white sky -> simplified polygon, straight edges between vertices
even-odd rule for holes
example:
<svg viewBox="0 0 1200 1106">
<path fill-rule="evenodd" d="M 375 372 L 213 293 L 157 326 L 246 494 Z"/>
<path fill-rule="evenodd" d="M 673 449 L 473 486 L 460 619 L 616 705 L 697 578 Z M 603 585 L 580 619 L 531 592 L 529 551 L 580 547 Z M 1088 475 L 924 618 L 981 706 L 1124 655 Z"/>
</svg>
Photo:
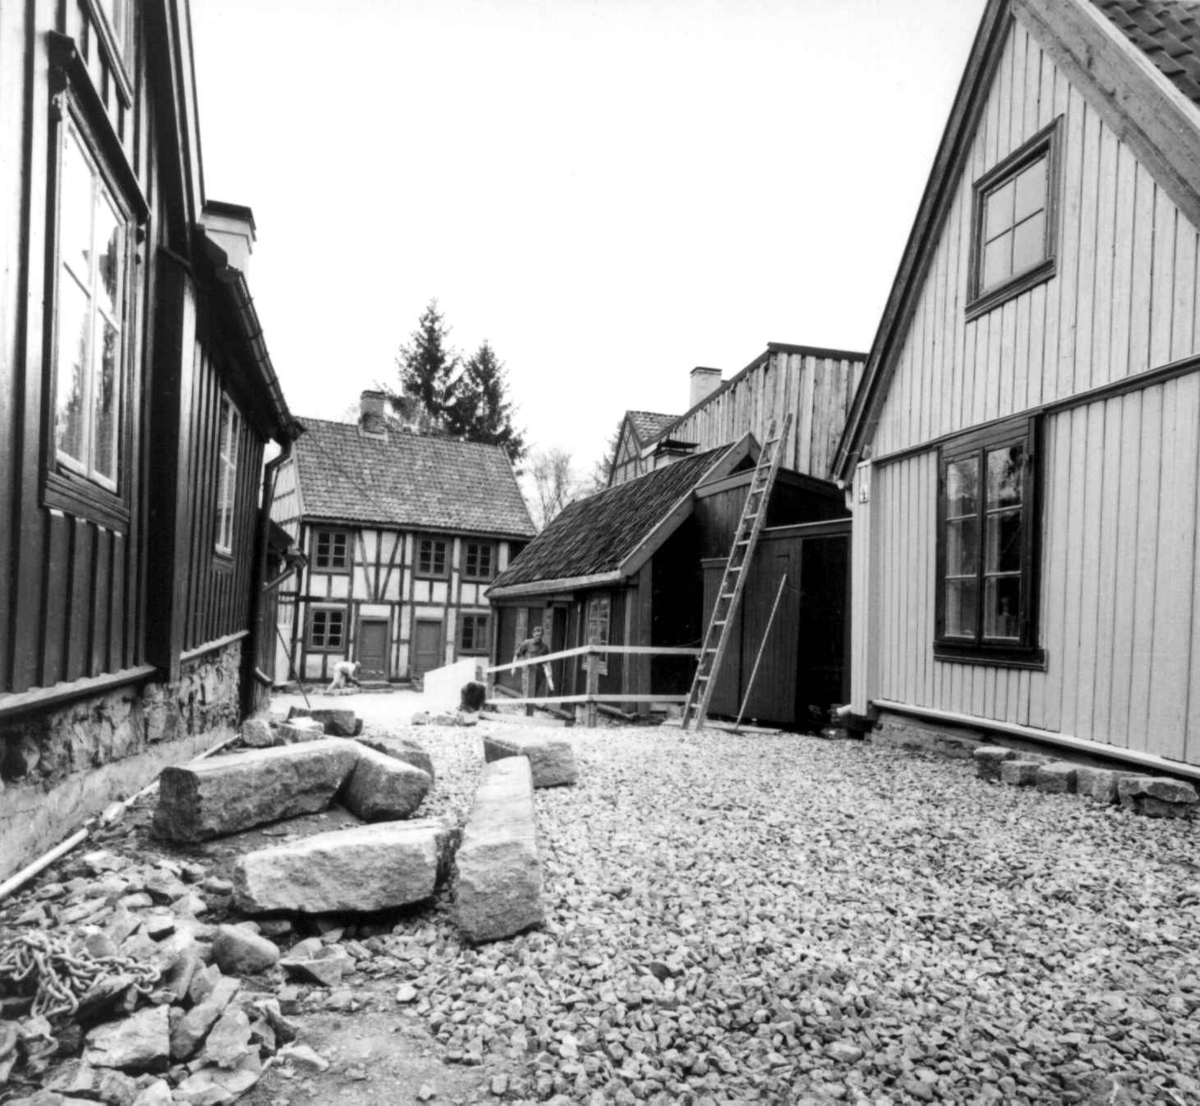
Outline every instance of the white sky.
<svg viewBox="0 0 1200 1106">
<path fill-rule="evenodd" d="M 430 297 L 438 297 L 456 347 L 468 355 L 486 337 L 508 369 L 511 394 L 532 447 L 567 447 L 587 471 L 626 408 L 681 413 L 687 406 L 688 373 L 694 365 L 720 366 L 727 378 L 776 341 L 868 350 L 984 5 L 978 0 L 341 0 L 192 0 L 206 194 L 253 207 L 259 232 L 249 279 L 276 369 L 294 414 L 337 418 L 376 382 L 396 383 L 394 358 Z"/>
</svg>

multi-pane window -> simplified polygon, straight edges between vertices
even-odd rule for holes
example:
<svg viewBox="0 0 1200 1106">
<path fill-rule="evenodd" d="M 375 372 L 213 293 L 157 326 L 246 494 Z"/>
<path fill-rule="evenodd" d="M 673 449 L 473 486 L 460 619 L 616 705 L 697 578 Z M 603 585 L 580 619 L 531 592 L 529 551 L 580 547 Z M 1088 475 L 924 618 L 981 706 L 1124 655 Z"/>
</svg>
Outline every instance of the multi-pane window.
<svg viewBox="0 0 1200 1106">
<path fill-rule="evenodd" d="M 486 581 L 492 579 L 494 574 L 494 545 L 490 543 L 472 542 L 467 540 L 464 544 L 463 574 L 465 579 Z"/>
<path fill-rule="evenodd" d="M 344 608 L 314 608 L 310 614 L 308 644 L 309 650 L 336 652 L 344 651 L 346 638 L 346 612 Z"/>
<path fill-rule="evenodd" d="M 240 418 L 236 409 L 226 396 L 221 398 L 218 449 L 218 475 L 215 546 L 218 552 L 228 554 L 232 553 L 237 476 Z"/>
<path fill-rule="evenodd" d="M 347 572 L 350 567 L 350 536 L 348 532 L 336 530 L 316 530 L 314 542 L 314 569 L 318 571 L 333 572 Z"/>
<path fill-rule="evenodd" d="M 448 553 L 448 544 L 446 540 L 433 538 L 420 538 L 418 542 L 417 571 L 419 575 L 428 576 L 447 576 Z"/>
<path fill-rule="evenodd" d="M 489 615 L 483 614 L 463 613 L 460 617 L 459 654 L 480 653 L 487 653 L 489 649 Z"/>
<path fill-rule="evenodd" d="M 967 310 L 976 314 L 1054 274 L 1055 224 L 1055 144 L 1056 124 L 1050 126 L 975 183 L 973 298 Z"/>
<path fill-rule="evenodd" d="M 609 596 L 594 596 L 588 600 L 586 622 L 586 644 L 609 645 L 611 601 Z M 607 674 L 607 654 L 602 654 L 597 657 L 597 669 L 602 674 Z"/>
<path fill-rule="evenodd" d="M 128 272 L 128 221 L 72 120 L 68 120 L 62 129 L 58 238 L 58 291 L 55 352 L 56 384 L 55 409 L 55 443 L 58 463 L 109 490 L 117 491 L 125 343 L 123 308 Z"/>
<path fill-rule="evenodd" d="M 939 574 L 937 652 L 950 656 L 975 655 L 1003 660 L 1017 658 L 1036 649 L 1035 501 L 1033 424 L 1027 419 L 1018 423 L 968 435 L 943 447 L 941 455 L 938 564 Z"/>
</svg>

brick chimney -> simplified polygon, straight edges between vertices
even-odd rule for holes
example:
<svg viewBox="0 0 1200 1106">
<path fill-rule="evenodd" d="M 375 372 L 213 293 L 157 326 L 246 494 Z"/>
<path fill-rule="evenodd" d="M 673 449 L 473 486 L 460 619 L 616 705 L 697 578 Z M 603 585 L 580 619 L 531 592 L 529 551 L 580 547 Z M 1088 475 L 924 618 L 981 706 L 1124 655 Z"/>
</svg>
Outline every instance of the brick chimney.
<svg viewBox="0 0 1200 1106">
<path fill-rule="evenodd" d="M 690 379 L 690 392 L 688 409 L 690 409 L 713 393 L 721 384 L 722 371 L 718 368 L 696 367 L 691 370 Z"/>
<path fill-rule="evenodd" d="M 366 390 L 361 393 L 360 402 L 360 413 L 359 426 L 365 433 L 385 434 L 387 430 L 386 411 L 387 396 L 384 392 L 373 390 Z"/>
</svg>

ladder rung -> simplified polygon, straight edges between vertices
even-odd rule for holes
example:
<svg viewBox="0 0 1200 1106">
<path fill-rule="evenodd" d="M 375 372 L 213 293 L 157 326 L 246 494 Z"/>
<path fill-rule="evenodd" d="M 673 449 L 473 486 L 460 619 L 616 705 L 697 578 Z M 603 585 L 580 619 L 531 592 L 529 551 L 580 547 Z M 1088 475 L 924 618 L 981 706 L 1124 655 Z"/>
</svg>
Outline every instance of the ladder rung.
<svg viewBox="0 0 1200 1106">
<path fill-rule="evenodd" d="M 728 598 L 732 598 L 735 593 L 731 592 L 725 592 L 720 595 L 719 598 L 724 599 Z"/>
<path fill-rule="evenodd" d="M 728 619 L 722 619 L 720 620 L 714 620 L 713 625 L 718 625 L 718 626 L 727 624 Z"/>
</svg>

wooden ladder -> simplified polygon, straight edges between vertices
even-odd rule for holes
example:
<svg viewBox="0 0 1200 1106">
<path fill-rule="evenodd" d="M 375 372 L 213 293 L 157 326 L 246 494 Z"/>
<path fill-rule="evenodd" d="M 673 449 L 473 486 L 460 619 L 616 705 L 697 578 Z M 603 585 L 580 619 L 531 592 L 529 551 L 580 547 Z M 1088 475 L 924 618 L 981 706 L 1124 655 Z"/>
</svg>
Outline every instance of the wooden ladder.
<svg viewBox="0 0 1200 1106">
<path fill-rule="evenodd" d="M 700 730 L 703 726 L 747 577 L 748 571 L 765 518 L 781 455 L 780 444 L 787 436 L 793 418 L 790 413 L 785 417 L 780 435 L 775 434 L 776 420 L 772 418 L 766 441 L 761 448 L 740 519 L 721 579 L 716 600 L 704 639 L 695 676 L 682 712 L 682 728 L 686 730 L 690 721 L 694 718 L 694 730 Z"/>
</svg>

